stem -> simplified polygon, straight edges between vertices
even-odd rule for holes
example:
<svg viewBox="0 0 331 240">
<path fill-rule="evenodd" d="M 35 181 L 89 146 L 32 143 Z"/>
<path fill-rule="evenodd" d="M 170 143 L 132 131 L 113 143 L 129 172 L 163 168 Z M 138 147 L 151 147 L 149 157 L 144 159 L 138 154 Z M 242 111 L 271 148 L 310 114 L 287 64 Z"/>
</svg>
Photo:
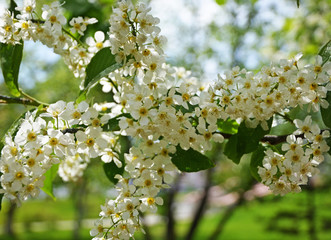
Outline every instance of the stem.
<svg viewBox="0 0 331 240">
<path fill-rule="evenodd" d="M 85 44 L 79 39 L 75 37 L 72 33 L 67 30 L 63 28 L 62 27 L 62 31 L 68 35 L 69 36 L 76 41 L 85 48 L 87 48 L 86 44 Z"/>
<path fill-rule="evenodd" d="M 117 84 L 115 84 L 109 77 L 109 80 L 116 90 L 118 93 L 119 91 Z"/>
<path fill-rule="evenodd" d="M 23 96 L 36 104 L 39 104 L 34 106 L 36 106 L 43 105 L 48 106 L 49 104 L 42 102 L 36 99 L 24 92 L 20 89 L 20 92 Z"/>
</svg>

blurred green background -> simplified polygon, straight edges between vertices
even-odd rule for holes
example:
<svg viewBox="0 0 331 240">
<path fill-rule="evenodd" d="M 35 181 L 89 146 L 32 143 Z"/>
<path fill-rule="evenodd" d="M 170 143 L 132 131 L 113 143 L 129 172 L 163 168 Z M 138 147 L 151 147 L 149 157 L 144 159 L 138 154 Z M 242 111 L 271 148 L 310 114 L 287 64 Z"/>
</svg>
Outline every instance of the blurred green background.
<svg viewBox="0 0 331 240">
<path fill-rule="evenodd" d="M 246 155 L 238 167 L 222 155 L 222 145 L 215 145 L 210 155 L 218 163 L 214 169 L 198 173 L 177 175 L 172 189 L 162 192 L 165 202 L 156 215 L 144 215 L 146 235 L 138 233 L 135 239 L 165 239 L 169 240 L 182 239 L 231 239 L 235 240 L 258 239 L 300 239 L 304 240 L 331 239 L 331 222 L 330 157 L 320 166 L 321 172 L 318 178 L 314 178 L 302 193 L 289 195 L 282 197 L 270 195 L 268 191 L 251 178 Z M 218 73 L 237 65 L 257 70 L 271 61 L 295 56 L 299 52 L 304 52 L 304 62 L 311 62 L 321 46 L 331 39 L 331 2 L 327 0 L 302 0 L 298 9 L 296 0 L 207 0 L 183 0 L 173 1 L 156 0 L 143 2 L 151 4 L 153 14 L 161 19 L 161 29 L 168 39 L 168 43 L 165 49 L 169 63 L 178 66 L 183 66 L 192 71 L 194 75 L 203 81 L 216 79 Z M 110 198 L 114 196 L 113 185 L 105 178 L 101 163 L 95 160 L 89 166 L 84 177 L 76 183 L 63 183 L 59 178 L 55 178 L 55 188 L 56 202 L 42 193 L 38 199 L 30 199 L 17 208 L 3 199 L 3 208 L 0 213 L 0 239 L 78 239 L 91 239 L 89 233 L 106 197 Z M 48 50 L 35 43 L 26 44 L 19 82 L 24 90 L 32 96 L 44 102 L 52 103 L 58 100 L 73 101 L 79 92 L 79 79 L 75 79 L 61 60 Z M 99 23 L 89 28 L 88 35 L 92 35 L 95 30 L 108 31 L 108 18 L 116 1 L 110 0 L 69 0 L 63 5 L 67 17 L 80 15 L 99 18 Z M 0 105 L 0 136 L 2 137 L 15 119 L 30 108 L 19 105 Z M 102 92 L 99 86 L 90 93 L 89 98 L 94 102 L 111 101 L 111 96 Z M 9 95 L 1 77 L 0 79 L 0 95 Z M 40 0 L 41 4 L 53 1 Z"/>
</svg>

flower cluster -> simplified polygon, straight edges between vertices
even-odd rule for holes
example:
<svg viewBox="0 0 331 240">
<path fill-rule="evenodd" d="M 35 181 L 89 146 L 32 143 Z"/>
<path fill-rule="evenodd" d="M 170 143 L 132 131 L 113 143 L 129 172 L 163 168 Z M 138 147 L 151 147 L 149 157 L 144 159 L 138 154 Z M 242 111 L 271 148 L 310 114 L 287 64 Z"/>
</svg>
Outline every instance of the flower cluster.
<svg viewBox="0 0 331 240">
<path fill-rule="evenodd" d="M 81 177 L 91 158 L 100 157 L 105 164 L 113 161 L 119 168 L 125 165 L 126 176 L 116 175 L 118 195 L 116 199 L 107 201 L 101 208 L 100 218 L 90 232 L 94 239 L 130 239 L 136 230 L 141 229 L 139 212 L 154 211 L 164 202 L 158 195 L 163 188 L 168 188 L 173 178 L 171 172 L 178 171 L 170 159 L 178 147 L 184 150 L 191 149 L 203 153 L 211 149 L 213 141 L 222 143 L 224 138 L 218 127 L 218 121 L 230 119 L 245 122 L 248 127 L 255 128 L 260 124 L 264 129 L 268 129 L 267 121 L 275 114 L 281 114 L 289 109 L 307 104 L 313 111 L 318 111 L 320 106 L 327 107 L 326 94 L 330 89 L 331 63 L 322 64 L 322 58 L 318 56 L 315 64 L 300 67 L 299 61 L 301 54 L 290 60 L 283 60 L 266 67 L 256 74 L 237 67 L 220 75 L 214 83 L 208 86 L 201 83 L 188 71 L 165 64 L 165 56 L 161 46 L 166 42 L 165 36 L 160 35 L 159 20 L 150 14 L 150 9 L 144 4 L 139 3 L 135 6 L 128 1 L 121 1 L 111 14 L 108 41 L 100 30 L 92 37 L 87 38 L 85 48 L 64 28 L 67 21 L 60 12 L 60 4 L 56 2 L 49 6 L 43 6 L 42 20 L 37 20 L 34 12 L 35 0 L 25 0 L 23 8 L 16 8 L 21 13 L 15 18 L 8 12 L 0 21 L 0 42 L 18 44 L 22 40 L 39 40 L 63 56 L 68 64 L 78 76 L 84 76 L 86 66 L 95 52 L 109 46 L 118 63 L 124 63 L 122 67 L 100 80 L 104 92 L 112 92 L 114 102 L 90 107 L 85 101 L 77 104 L 60 101 L 49 106 L 44 113 L 28 113 L 15 136 L 6 136 L 6 146 L 2 149 L 0 165 L 2 174 L 1 181 L 4 194 L 11 199 L 25 199 L 30 195 L 35 196 L 43 183 L 43 174 L 54 164 L 60 163 L 59 174 L 65 181 L 74 181 Z M 259 171 L 263 183 L 276 193 L 284 194 L 291 191 L 300 191 L 300 185 L 307 183 L 307 178 L 317 172 L 317 165 L 324 160 L 323 156 L 329 149 L 324 139 L 329 137 L 329 132 L 313 124 L 309 116 L 305 121 L 294 120 L 298 130 L 288 137 L 282 148 L 283 154 L 268 150 Z M 97 20 L 78 17 L 70 21 L 71 33 L 83 35 L 87 25 Z M 120 157 L 120 148 L 118 139 L 119 135 L 129 137 L 133 145 L 124 156 L 124 162 Z M 109 132 L 107 127 L 110 123 L 116 125 L 116 132 Z M 107 109 L 107 114 L 100 113 L 103 109 Z"/>
<path fill-rule="evenodd" d="M 96 109 L 89 106 L 86 102 L 82 102 L 76 106 L 71 102 L 67 103 L 60 101 L 50 105 L 45 112 L 38 115 L 36 110 L 33 113 L 27 112 L 24 119 L 18 129 L 15 137 L 7 135 L 5 139 L 5 145 L 1 153 L 0 170 L 2 174 L 1 179 L 2 192 L 8 198 L 18 202 L 26 199 L 30 196 L 36 196 L 39 192 L 39 188 L 43 187 L 44 174 L 53 164 L 60 164 L 59 169 L 59 175 L 66 181 L 70 180 L 75 181 L 81 176 L 90 158 L 94 158 L 100 156 L 106 162 L 114 161 L 119 162 L 117 155 L 118 149 L 115 145 L 116 139 L 112 133 L 107 134 L 102 131 L 101 124 L 108 120 L 109 116 L 100 116 Z"/>
<path fill-rule="evenodd" d="M 96 33 L 95 37 L 97 42 L 91 37 L 86 40 L 86 44 L 80 42 L 73 34 L 77 32 L 82 36 L 88 25 L 98 22 L 95 18 L 85 18 L 79 17 L 71 19 L 69 23 L 70 31 L 66 30 L 67 20 L 62 13 L 61 5 L 58 1 L 54 2 L 50 5 L 44 5 L 42 8 L 42 13 L 40 18 L 36 12 L 36 0 L 24 0 L 23 6 L 15 8 L 20 13 L 15 17 L 8 9 L 0 19 L 0 42 L 8 44 L 21 44 L 21 41 L 25 41 L 29 40 L 38 41 L 47 46 L 54 49 L 54 52 L 62 56 L 65 62 L 73 72 L 76 77 L 85 77 L 85 68 L 97 50 L 108 45 L 107 43 L 103 44 L 104 38 L 104 34 L 101 32 Z"/>
<path fill-rule="evenodd" d="M 312 124 L 312 120 L 310 116 L 307 116 L 305 120 L 303 121 L 297 119 L 293 121 L 298 129 L 291 135 L 287 137 L 286 142 L 282 146 L 281 150 L 284 151 L 284 154 L 274 152 L 270 149 L 266 150 L 266 155 L 263 160 L 263 167 L 259 167 L 259 173 L 264 184 L 268 186 L 274 193 L 283 195 L 290 192 L 301 192 L 301 185 L 307 184 L 308 178 L 318 173 L 318 169 L 316 168 L 324 159 L 323 153 L 324 154 L 329 151 L 329 147 L 324 139 L 330 137 L 330 134 L 328 130 L 321 131 L 317 124 Z"/>
</svg>

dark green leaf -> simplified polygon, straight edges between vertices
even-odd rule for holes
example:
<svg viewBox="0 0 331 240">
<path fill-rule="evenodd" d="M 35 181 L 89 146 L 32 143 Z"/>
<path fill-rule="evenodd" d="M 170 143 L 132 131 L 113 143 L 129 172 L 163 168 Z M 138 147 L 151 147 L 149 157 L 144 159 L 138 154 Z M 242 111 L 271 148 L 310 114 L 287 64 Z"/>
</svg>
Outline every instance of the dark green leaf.
<svg viewBox="0 0 331 240">
<path fill-rule="evenodd" d="M 2 71 L 4 78 L 6 84 L 9 90 L 12 95 L 17 97 L 21 95 L 20 94 L 18 83 L 18 78 L 20 65 L 22 60 L 23 52 L 23 42 L 20 44 L 13 45 L 0 43 L 0 47 L 1 65 Z"/>
<path fill-rule="evenodd" d="M 52 166 L 44 175 L 45 176 L 44 185 L 41 189 L 47 194 L 54 200 L 56 200 L 56 199 L 53 193 L 53 181 L 55 178 L 57 174 L 59 166 L 59 164 L 56 164 Z"/>
<path fill-rule="evenodd" d="M 241 123 L 238 129 L 238 133 L 230 137 L 226 145 L 224 150 L 224 154 L 235 163 L 239 165 L 241 157 L 245 154 L 252 152 L 256 150 L 262 137 L 269 133 L 271 128 L 272 120 L 272 118 L 267 121 L 268 123 L 269 130 L 263 130 L 263 128 L 259 125 L 255 128 L 247 128 L 244 122 Z"/>
<path fill-rule="evenodd" d="M 104 163 L 103 166 L 104 171 L 107 177 L 112 183 L 116 184 L 119 181 L 115 177 L 117 174 L 122 175 L 124 171 L 124 165 L 120 168 L 118 168 L 116 164 L 113 161 L 109 163 Z"/>
<path fill-rule="evenodd" d="M 120 130 L 119 123 L 120 120 L 118 115 L 117 117 L 111 118 L 107 123 L 102 126 L 103 131 L 109 132 L 110 131 L 116 131 Z M 130 118 L 131 115 L 129 114 L 122 114 L 122 116 L 129 118 Z"/>
<path fill-rule="evenodd" d="M 115 184 L 118 182 L 118 179 L 114 177 L 118 174 L 121 175 L 122 175 L 124 171 L 125 165 L 125 160 L 124 155 L 126 152 L 126 151 L 128 148 L 126 139 L 125 139 L 126 137 L 121 136 L 119 140 L 121 145 L 121 151 L 119 154 L 119 159 L 122 163 L 122 167 L 120 168 L 118 168 L 116 164 L 113 161 L 109 163 L 104 163 L 103 166 L 104 171 L 107 177 L 110 181 L 111 182 Z"/>
<path fill-rule="evenodd" d="M 2 201 L 4 194 L 0 194 L 0 212 L 2 208 Z M 0 176 L 1 178 L 1 173 Z"/>
<path fill-rule="evenodd" d="M 90 88 L 94 86 L 102 77 L 106 76 L 110 73 L 114 71 L 122 66 L 122 64 L 117 63 L 115 59 L 115 56 L 111 54 L 111 51 L 109 47 L 102 49 L 98 52 L 93 57 L 88 65 L 86 69 L 86 77 L 83 83 L 83 85 L 84 89 L 82 90 L 78 99 L 80 98 L 82 94 L 86 94 Z"/>
<path fill-rule="evenodd" d="M 10 5 L 9 9 L 12 14 L 14 14 L 15 19 L 16 17 L 19 13 L 16 9 L 15 11 L 15 9 L 17 6 L 16 2 L 14 0 L 10 0 Z"/>
<path fill-rule="evenodd" d="M 258 173 L 258 168 L 259 166 L 263 167 L 262 166 L 263 159 L 265 155 L 264 150 L 265 152 L 265 147 L 264 147 L 260 144 L 259 144 L 257 149 L 252 153 L 251 157 L 250 166 L 250 170 L 252 175 L 256 180 L 260 182 L 261 180 L 261 179 Z"/>
<path fill-rule="evenodd" d="M 299 9 L 300 5 L 300 0 L 295 1 L 297 2 L 297 6 Z"/>
<path fill-rule="evenodd" d="M 331 40 L 329 40 L 320 50 L 318 54 L 319 55 L 322 57 L 323 62 L 322 66 L 323 65 L 328 61 L 330 60 L 331 54 Z"/>
<path fill-rule="evenodd" d="M 190 148 L 189 150 L 184 150 L 178 145 L 176 148 L 176 153 L 171 156 L 172 158 L 171 160 L 178 169 L 183 172 L 196 172 L 214 167 L 215 163 L 207 157 L 204 155 Z"/>
<path fill-rule="evenodd" d="M 229 118 L 225 121 L 221 119 L 217 121 L 218 130 L 223 133 L 230 134 L 236 134 L 238 131 L 239 125 L 236 120 L 232 120 Z"/>
<path fill-rule="evenodd" d="M 324 124 L 329 128 L 331 128 L 331 93 L 330 90 L 327 94 L 326 100 L 327 100 L 329 104 L 328 108 L 322 108 L 321 106 L 321 113 Z"/>
<path fill-rule="evenodd" d="M 329 137 L 325 139 L 325 140 L 327 144 L 330 148 L 328 152 L 331 156 L 331 137 Z"/>
</svg>

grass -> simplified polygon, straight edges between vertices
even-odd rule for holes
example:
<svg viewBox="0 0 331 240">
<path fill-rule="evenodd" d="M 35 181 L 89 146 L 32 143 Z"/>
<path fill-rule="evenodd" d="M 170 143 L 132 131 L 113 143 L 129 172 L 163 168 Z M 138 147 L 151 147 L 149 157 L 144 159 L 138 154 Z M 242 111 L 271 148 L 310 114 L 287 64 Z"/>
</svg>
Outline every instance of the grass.
<svg viewBox="0 0 331 240">
<path fill-rule="evenodd" d="M 308 201 L 311 201 L 308 191 L 298 194 L 291 194 L 282 198 L 266 197 L 259 201 L 251 201 L 237 209 L 232 217 L 226 225 L 223 233 L 219 239 L 230 240 L 280 240 L 292 240 L 296 239 L 305 240 L 309 240 L 309 223 L 307 215 L 307 211 Z M 69 200 L 60 200 L 55 203 L 48 201 L 42 203 L 36 200 L 24 203 L 21 209 L 19 209 L 15 218 L 17 222 L 33 221 L 45 219 L 59 220 L 74 219 L 73 203 Z M 331 200 L 329 192 L 320 192 L 316 194 L 315 202 L 316 206 L 316 223 L 317 235 L 319 240 L 327 240 L 331 239 Z M 41 239 L 58 240 L 72 239 L 72 232 L 68 231 L 55 231 L 50 227 L 44 232 L 23 232 L 18 235 L 18 240 L 28 240 L 32 239 L 37 240 Z M 201 240 L 208 239 L 208 237 L 215 228 L 222 215 L 222 211 L 218 213 L 206 215 L 196 231 L 195 240 Z M 181 221 L 176 224 L 176 228 L 179 240 L 183 239 L 190 225 L 190 221 Z M 154 239 L 164 239 L 165 223 L 149 228 Z M 96 218 L 96 214 L 99 210 L 99 204 L 93 209 L 92 204 L 98 202 L 103 202 L 103 199 L 93 198 L 87 202 L 91 207 L 90 211 Z M 81 233 L 82 239 L 92 239 L 89 235 L 89 229 L 83 229 Z M 140 240 L 144 239 L 143 234 L 137 233 L 135 239 Z M 0 223 L 4 224 L 4 215 L 2 211 L 0 215 Z M 8 237 L 0 235 L 0 239 L 9 239 Z M 60 207 L 55 210 L 55 206 Z"/>
</svg>

